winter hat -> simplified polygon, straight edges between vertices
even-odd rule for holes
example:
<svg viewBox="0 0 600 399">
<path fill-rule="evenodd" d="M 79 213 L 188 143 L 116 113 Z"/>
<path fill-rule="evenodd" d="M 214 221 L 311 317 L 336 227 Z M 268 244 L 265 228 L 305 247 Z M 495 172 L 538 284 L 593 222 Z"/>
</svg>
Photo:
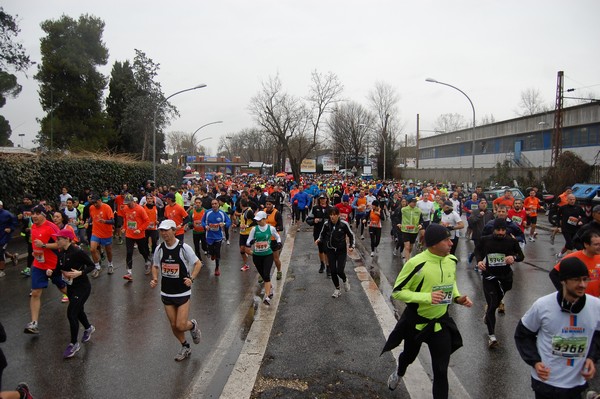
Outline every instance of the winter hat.
<svg viewBox="0 0 600 399">
<path fill-rule="evenodd" d="M 444 240 L 450 237 L 450 234 L 447 228 L 438 224 L 433 223 L 428 226 L 426 230 L 424 235 L 425 241 L 427 247 L 431 247 Z"/>
<path fill-rule="evenodd" d="M 560 282 L 571 278 L 584 277 L 589 277 L 589 273 L 588 269 L 584 263 L 580 259 L 573 257 L 568 258 L 564 259 L 560 262 L 559 276 Z"/>
</svg>

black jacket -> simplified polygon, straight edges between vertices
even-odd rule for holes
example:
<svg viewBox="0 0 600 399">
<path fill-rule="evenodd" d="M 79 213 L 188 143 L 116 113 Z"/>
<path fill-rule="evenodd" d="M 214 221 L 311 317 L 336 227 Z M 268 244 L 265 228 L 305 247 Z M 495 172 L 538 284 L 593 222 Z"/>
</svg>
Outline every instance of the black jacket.
<svg viewBox="0 0 600 399">
<path fill-rule="evenodd" d="M 319 241 L 325 243 L 327 250 L 338 251 L 346 251 L 346 237 L 349 237 L 351 247 L 355 247 L 355 239 L 349 224 L 346 222 L 339 219 L 335 225 L 329 219 L 324 224 L 318 238 Z"/>
<path fill-rule="evenodd" d="M 497 253 L 504 254 L 504 256 L 514 256 L 516 262 L 520 262 L 524 260 L 524 255 L 517 240 L 507 234 L 501 238 L 490 235 L 481 237 L 481 239 L 475 249 L 475 254 L 477 262 L 484 260 L 486 260 L 486 268 L 483 272 L 483 277 L 494 276 L 501 276 L 511 273 L 512 270 L 510 265 L 492 267 L 488 267 L 486 256 L 492 253 Z"/>
</svg>

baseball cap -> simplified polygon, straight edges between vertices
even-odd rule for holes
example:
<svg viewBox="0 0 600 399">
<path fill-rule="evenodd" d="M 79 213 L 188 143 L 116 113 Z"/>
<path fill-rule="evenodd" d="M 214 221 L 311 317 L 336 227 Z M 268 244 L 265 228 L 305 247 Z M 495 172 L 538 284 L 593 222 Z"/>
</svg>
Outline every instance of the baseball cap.
<svg viewBox="0 0 600 399">
<path fill-rule="evenodd" d="M 70 240 L 75 240 L 75 235 L 72 229 L 63 228 L 65 229 L 61 229 L 59 232 L 52 234 L 52 236 L 57 237 L 61 237 L 66 238 Z"/>
<path fill-rule="evenodd" d="M 170 192 L 165 195 L 165 199 L 168 199 L 175 200 L 175 196 L 174 193 Z"/>
<path fill-rule="evenodd" d="M 0 206 L 3 206 L 3 203 L 0 199 Z"/>
<path fill-rule="evenodd" d="M 176 229 L 176 224 L 173 220 L 169 219 L 164 219 L 160 224 L 158 228 L 160 230 L 165 230 Z"/>
<path fill-rule="evenodd" d="M 268 218 L 266 212 L 262 211 L 260 211 L 255 215 L 254 220 L 260 221 L 260 220 Z"/>
</svg>

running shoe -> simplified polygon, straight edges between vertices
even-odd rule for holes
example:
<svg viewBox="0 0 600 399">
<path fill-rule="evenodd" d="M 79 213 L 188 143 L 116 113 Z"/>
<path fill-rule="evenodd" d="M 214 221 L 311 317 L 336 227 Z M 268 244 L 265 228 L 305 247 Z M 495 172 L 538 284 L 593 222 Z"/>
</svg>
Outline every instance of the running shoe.
<svg viewBox="0 0 600 399">
<path fill-rule="evenodd" d="M 29 323 L 25 326 L 24 333 L 29 334 L 39 334 L 39 330 L 37 321 L 33 321 Z"/>
<path fill-rule="evenodd" d="M 101 272 L 101 270 L 100 268 L 96 268 L 90 273 L 92 274 L 90 274 L 92 278 L 98 278 Z"/>
<path fill-rule="evenodd" d="M 335 289 L 332 295 L 332 298 L 337 298 L 341 296 L 341 291 L 339 289 Z"/>
<path fill-rule="evenodd" d="M 95 331 L 96 330 L 94 326 L 92 325 L 91 324 L 89 328 L 84 330 L 83 335 L 81 342 L 84 343 L 88 342 L 91 338 L 91 336 Z"/>
<path fill-rule="evenodd" d="M 65 350 L 63 354 L 63 358 L 65 359 L 73 357 L 77 351 L 78 352 L 80 350 L 80 346 L 79 343 L 74 343 L 76 344 L 70 343 Z"/>
<path fill-rule="evenodd" d="M 397 250 L 395 247 L 393 250 L 393 256 L 397 256 L 398 252 L 397 254 Z"/>
<path fill-rule="evenodd" d="M 133 281 L 133 278 L 131 273 L 128 273 L 123 276 L 123 279 L 130 281 L 130 282 Z"/>
<path fill-rule="evenodd" d="M 0 278 L 2 278 L 6 276 L 6 273 L 2 270 L 0 270 Z"/>
<path fill-rule="evenodd" d="M 319 273 L 323 273 L 325 269 L 325 268 L 324 264 L 321 264 L 319 269 Z"/>
<path fill-rule="evenodd" d="M 281 271 L 277 271 L 276 280 L 281 280 L 282 278 L 282 273 Z"/>
<path fill-rule="evenodd" d="M 191 348 L 188 346 L 184 346 L 182 345 L 181 349 L 175 357 L 175 361 L 182 361 L 191 356 Z"/>
<path fill-rule="evenodd" d="M 350 290 L 350 284 L 348 280 L 347 280 L 342 284 L 344 284 L 344 288 L 346 292 L 349 292 Z"/>
<path fill-rule="evenodd" d="M 199 344 L 201 340 L 201 332 L 195 319 L 192 319 L 191 322 L 193 326 L 191 330 L 190 331 L 194 344 Z"/>
<path fill-rule="evenodd" d="M 397 388 L 399 381 L 399 377 L 396 370 L 388 377 L 388 386 L 389 390 L 393 391 L 394 390 Z"/>
<path fill-rule="evenodd" d="M 151 271 L 151 263 L 149 260 L 145 262 L 145 275 L 149 275 Z"/>
<path fill-rule="evenodd" d="M 272 305 L 271 304 L 271 298 L 269 296 L 265 295 L 263 298 L 263 303 L 268 306 Z"/>
<path fill-rule="evenodd" d="M 226 243 L 228 245 L 230 245 L 230 240 L 227 240 Z"/>
<path fill-rule="evenodd" d="M 498 347 L 499 344 L 497 339 L 494 334 L 488 336 L 488 346 L 490 349 Z"/>
<path fill-rule="evenodd" d="M 220 274 L 221 274 L 219 269 L 215 269 L 214 275 L 216 276 L 220 276 Z"/>
<path fill-rule="evenodd" d="M 17 386 L 15 390 L 17 391 L 22 399 L 33 399 L 32 394 L 31 396 L 30 390 L 27 384 L 23 382 L 22 382 L 17 385 Z"/>
<path fill-rule="evenodd" d="M 68 303 L 69 301 L 69 299 L 67 295 L 65 294 L 63 294 L 61 299 L 61 303 Z"/>
<path fill-rule="evenodd" d="M 361 240 L 364 240 L 364 235 L 361 235 Z"/>
<path fill-rule="evenodd" d="M 326 278 L 331 278 L 331 273 L 329 268 L 327 268 L 326 271 Z"/>
<path fill-rule="evenodd" d="M 499 314 L 504 314 L 505 312 L 505 305 L 503 301 L 501 301 L 499 305 L 497 310 Z"/>
<path fill-rule="evenodd" d="M 258 279 L 258 283 L 261 284 L 264 282 L 263 278 L 259 276 Z"/>
<path fill-rule="evenodd" d="M 247 271 L 251 268 L 246 264 L 244 264 L 241 268 L 240 270 L 243 271 Z"/>
<path fill-rule="evenodd" d="M 20 274 L 26 277 L 30 277 L 31 275 L 31 269 L 29 267 L 25 267 L 20 273 L 22 273 Z"/>
<path fill-rule="evenodd" d="M 107 272 L 110 276 L 111 275 L 114 273 L 114 267 L 111 263 L 110 265 L 109 263 Z"/>
<path fill-rule="evenodd" d="M 124 241 L 123 241 L 122 237 L 118 237 L 118 245 L 123 245 Z"/>
<path fill-rule="evenodd" d="M 373 257 L 374 257 L 374 251 L 371 251 L 370 256 Z"/>
<path fill-rule="evenodd" d="M 600 393 L 599 393 L 595 391 L 588 391 L 586 394 L 586 399 L 600 399 Z"/>
</svg>

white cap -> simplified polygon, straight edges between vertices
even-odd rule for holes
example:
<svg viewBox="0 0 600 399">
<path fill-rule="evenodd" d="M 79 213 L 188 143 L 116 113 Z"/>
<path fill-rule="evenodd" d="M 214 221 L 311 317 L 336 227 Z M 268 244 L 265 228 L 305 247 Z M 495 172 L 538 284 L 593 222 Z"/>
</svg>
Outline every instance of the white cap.
<svg viewBox="0 0 600 399">
<path fill-rule="evenodd" d="M 266 212 L 262 211 L 260 211 L 255 215 L 254 220 L 259 221 L 267 218 L 267 216 Z"/>
<path fill-rule="evenodd" d="M 0 202 L 0 206 L 3 206 L 3 202 L 1 200 Z"/>
<path fill-rule="evenodd" d="M 162 221 L 157 229 L 164 230 L 176 229 L 176 224 L 173 220 L 169 219 L 166 219 Z"/>
</svg>

